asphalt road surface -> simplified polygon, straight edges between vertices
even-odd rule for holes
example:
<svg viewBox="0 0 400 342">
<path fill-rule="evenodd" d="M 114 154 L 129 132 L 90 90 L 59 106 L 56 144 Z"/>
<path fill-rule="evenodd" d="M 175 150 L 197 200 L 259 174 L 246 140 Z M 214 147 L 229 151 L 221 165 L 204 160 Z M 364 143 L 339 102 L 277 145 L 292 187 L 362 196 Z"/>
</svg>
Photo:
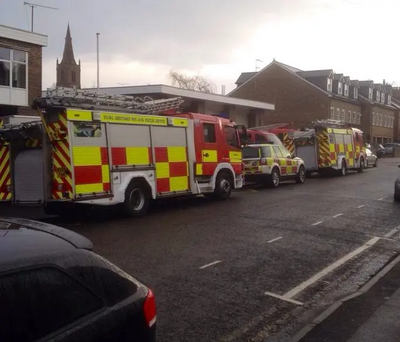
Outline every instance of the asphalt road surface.
<svg viewBox="0 0 400 342">
<path fill-rule="evenodd" d="M 63 221 L 57 218 L 44 219 L 83 234 L 92 240 L 97 251 L 154 289 L 158 307 L 158 340 L 163 342 L 182 341 L 206 342 L 287 341 L 304 325 L 336 300 L 358 289 L 399 253 L 400 204 L 393 203 L 394 180 L 400 174 L 399 159 L 379 159 L 379 167 L 368 169 L 363 174 L 351 173 L 344 177 L 310 178 L 302 186 L 289 182 L 276 189 L 250 188 L 235 193 L 230 200 L 216 203 L 201 197 L 189 200 L 171 201 L 157 205 L 148 216 L 140 219 L 121 219 L 111 215 L 101 215 L 94 218 Z M 26 210 L 23 216 L 32 215 Z"/>
</svg>

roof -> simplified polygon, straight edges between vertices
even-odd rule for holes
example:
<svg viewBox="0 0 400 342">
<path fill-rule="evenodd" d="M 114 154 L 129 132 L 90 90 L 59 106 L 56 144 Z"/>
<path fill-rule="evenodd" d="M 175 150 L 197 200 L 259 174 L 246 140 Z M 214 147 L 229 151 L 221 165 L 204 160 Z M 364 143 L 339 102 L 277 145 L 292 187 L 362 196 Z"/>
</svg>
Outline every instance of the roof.
<svg viewBox="0 0 400 342">
<path fill-rule="evenodd" d="M 245 82 L 252 77 L 258 73 L 256 72 L 243 72 L 239 77 L 235 83 L 236 84 L 241 84 Z"/>
<path fill-rule="evenodd" d="M 91 250 L 93 247 L 92 243 L 84 237 L 76 233 L 60 227 L 45 223 L 26 219 L 2 217 L 0 220 L 0 263 L 45 255 L 52 253 L 69 251 L 78 249 L 87 249 Z"/>
<path fill-rule="evenodd" d="M 359 86 L 362 87 L 369 87 L 375 83 L 371 80 L 367 80 L 365 81 L 359 81 Z"/>
<path fill-rule="evenodd" d="M 47 46 L 48 41 L 48 37 L 45 35 L 40 34 L 15 28 L 10 27 L 2 25 L 0 25 L 0 37 L 12 40 L 28 43 L 35 45 L 42 46 L 42 47 Z"/>
<path fill-rule="evenodd" d="M 130 94 L 138 95 L 161 94 L 206 101 L 229 105 L 234 105 L 256 109 L 275 110 L 275 106 L 276 105 L 264 102 L 242 99 L 231 97 L 224 95 L 204 93 L 197 91 L 179 88 L 166 85 L 159 84 L 155 85 L 130 86 L 124 87 L 108 87 L 100 88 L 99 91 L 108 95 L 132 95 Z M 82 90 L 96 91 L 98 88 L 86 88 Z"/>
<path fill-rule="evenodd" d="M 336 72 L 333 76 L 333 79 L 336 80 L 340 81 L 343 80 L 344 77 L 343 74 L 336 74 Z"/>
<path fill-rule="evenodd" d="M 320 70 L 302 71 L 296 73 L 302 77 L 306 78 L 323 77 L 329 77 L 333 70 L 329 69 L 325 69 L 327 70 Z"/>
<path fill-rule="evenodd" d="M 77 65 L 76 61 L 75 61 L 72 43 L 72 38 L 71 36 L 69 23 L 68 22 L 67 30 L 64 47 L 63 56 L 61 63 L 62 64 L 68 64 Z"/>
</svg>

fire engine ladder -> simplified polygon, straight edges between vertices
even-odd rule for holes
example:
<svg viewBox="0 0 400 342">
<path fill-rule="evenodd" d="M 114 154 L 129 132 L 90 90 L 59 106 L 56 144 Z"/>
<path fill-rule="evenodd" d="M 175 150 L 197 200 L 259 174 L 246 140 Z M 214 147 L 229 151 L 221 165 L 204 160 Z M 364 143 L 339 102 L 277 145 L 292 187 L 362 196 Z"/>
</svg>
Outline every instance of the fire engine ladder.
<svg viewBox="0 0 400 342">
<path fill-rule="evenodd" d="M 79 107 L 94 110 L 105 110 L 115 109 L 115 110 L 129 113 L 155 115 L 160 114 L 170 110 L 178 109 L 184 101 L 181 97 L 177 97 L 166 99 L 155 100 L 148 96 L 140 97 L 125 95 L 113 95 L 103 94 L 91 91 L 72 88 L 59 87 L 47 90 L 47 96 L 42 99 L 49 103 L 52 105 L 62 105 L 72 107 Z"/>
</svg>

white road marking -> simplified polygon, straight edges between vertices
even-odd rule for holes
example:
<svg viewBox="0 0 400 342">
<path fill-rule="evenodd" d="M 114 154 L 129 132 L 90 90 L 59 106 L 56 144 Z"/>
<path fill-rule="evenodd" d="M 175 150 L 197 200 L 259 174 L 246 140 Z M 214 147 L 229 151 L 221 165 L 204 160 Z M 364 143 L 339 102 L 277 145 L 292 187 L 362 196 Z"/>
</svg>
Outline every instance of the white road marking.
<svg viewBox="0 0 400 342">
<path fill-rule="evenodd" d="M 323 221 L 319 221 L 314 223 L 311 225 L 316 226 L 320 224 L 324 222 Z"/>
<path fill-rule="evenodd" d="M 392 241 L 397 241 L 396 239 L 385 237 L 369 235 L 365 235 L 368 237 L 372 237 L 370 238 L 375 237 L 376 237 L 383 240 Z"/>
<path fill-rule="evenodd" d="M 198 268 L 200 269 L 204 269 L 211 266 L 215 265 L 222 262 L 223 261 L 216 260 L 218 261 L 215 261 L 211 263 L 204 265 Z"/>
<path fill-rule="evenodd" d="M 286 299 L 291 298 L 295 296 L 314 283 L 326 275 L 345 263 L 356 256 L 372 246 L 379 241 L 379 237 L 374 237 L 358 248 L 332 264 L 302 283 L 291 290 L 282 296 L 286 298 Z"/>
<path fill-rule="evenodd" d="M 396 227 L 386 234 L 384 236 L 385 238 L 389 238 L 395 234 L 400 230 L 400 226 L 398 226 Z"/>
<path fill-rule="evenodd" d="M 341 213 L 334 215 L 333 218 L 336 218 L 343 215 L 343 213 Z"/>
<path fill-rule="evenodd" d="M 361 208 L 365 207 L 365 205 L 361 205 L 356 208 Z"/>
<path fill-rule="evenodd" d="M 283 238 L 284 237 L 277 237 L 277 238 L 267 241 L 267 243 L 272 243 L 279 240 Z"/>
<path fill-rule="evenodd" d="M 379 198 L 378 201 L 381 201 L 385 198 Z"/>
<path fill-rule="evenodd" d="M 303 305 L 303 303 L 289 298 L 286 298 L 283 296 L 278 295 L 273 293 L 267 292 L 264 293 L 264 294 L 275 298 L 280 299 L 284 301 L 285 301 L 298 305 Z"/>
</svg>

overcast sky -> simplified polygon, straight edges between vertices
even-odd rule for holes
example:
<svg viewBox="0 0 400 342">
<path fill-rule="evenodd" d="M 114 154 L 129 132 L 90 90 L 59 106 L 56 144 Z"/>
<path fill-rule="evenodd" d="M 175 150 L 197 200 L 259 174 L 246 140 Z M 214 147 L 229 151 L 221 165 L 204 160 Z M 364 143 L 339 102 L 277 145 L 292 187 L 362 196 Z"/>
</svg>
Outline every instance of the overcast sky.
<svg viewBox="0 0 400 342">
<path fill-rule="evenodd" d="M 257 64 L 262 68 L 274 59 L 304 70 L 329 69 L 348 75 L 354 79 L 372 79 L 377 82 L 388 81 L 400 85 L 400 73 L 397 43 L 400 0 L 112 0 L 31 0 L 31 2 L 58 8 L 58 10 L 35 8 L 34 31 L 48 36 L 48 46 L 43 51 L 43 88 L 49 87 L 55 82 L 56 62 L 57 56 L 61 61 L 67 24 L 70 23 L 76 61 L 81 58 L 82 68 L 82 87 L 92 87 L 96 81 L 96 32 L 100 32 L 100 86 L 136 85 L 161 83 L 169 84 L 168 73 L 171 69 L 204 75 L 214 81 L 219 91 L 224 83 L 227 93 L 235 87 L 234 83 L 242 71 L 255 71 L 255 59 L 263 60 Z M 23 5 L 23 0 L 0 0 L 0 24 L 30 30 L 30 8 Z"/>
</svg>

